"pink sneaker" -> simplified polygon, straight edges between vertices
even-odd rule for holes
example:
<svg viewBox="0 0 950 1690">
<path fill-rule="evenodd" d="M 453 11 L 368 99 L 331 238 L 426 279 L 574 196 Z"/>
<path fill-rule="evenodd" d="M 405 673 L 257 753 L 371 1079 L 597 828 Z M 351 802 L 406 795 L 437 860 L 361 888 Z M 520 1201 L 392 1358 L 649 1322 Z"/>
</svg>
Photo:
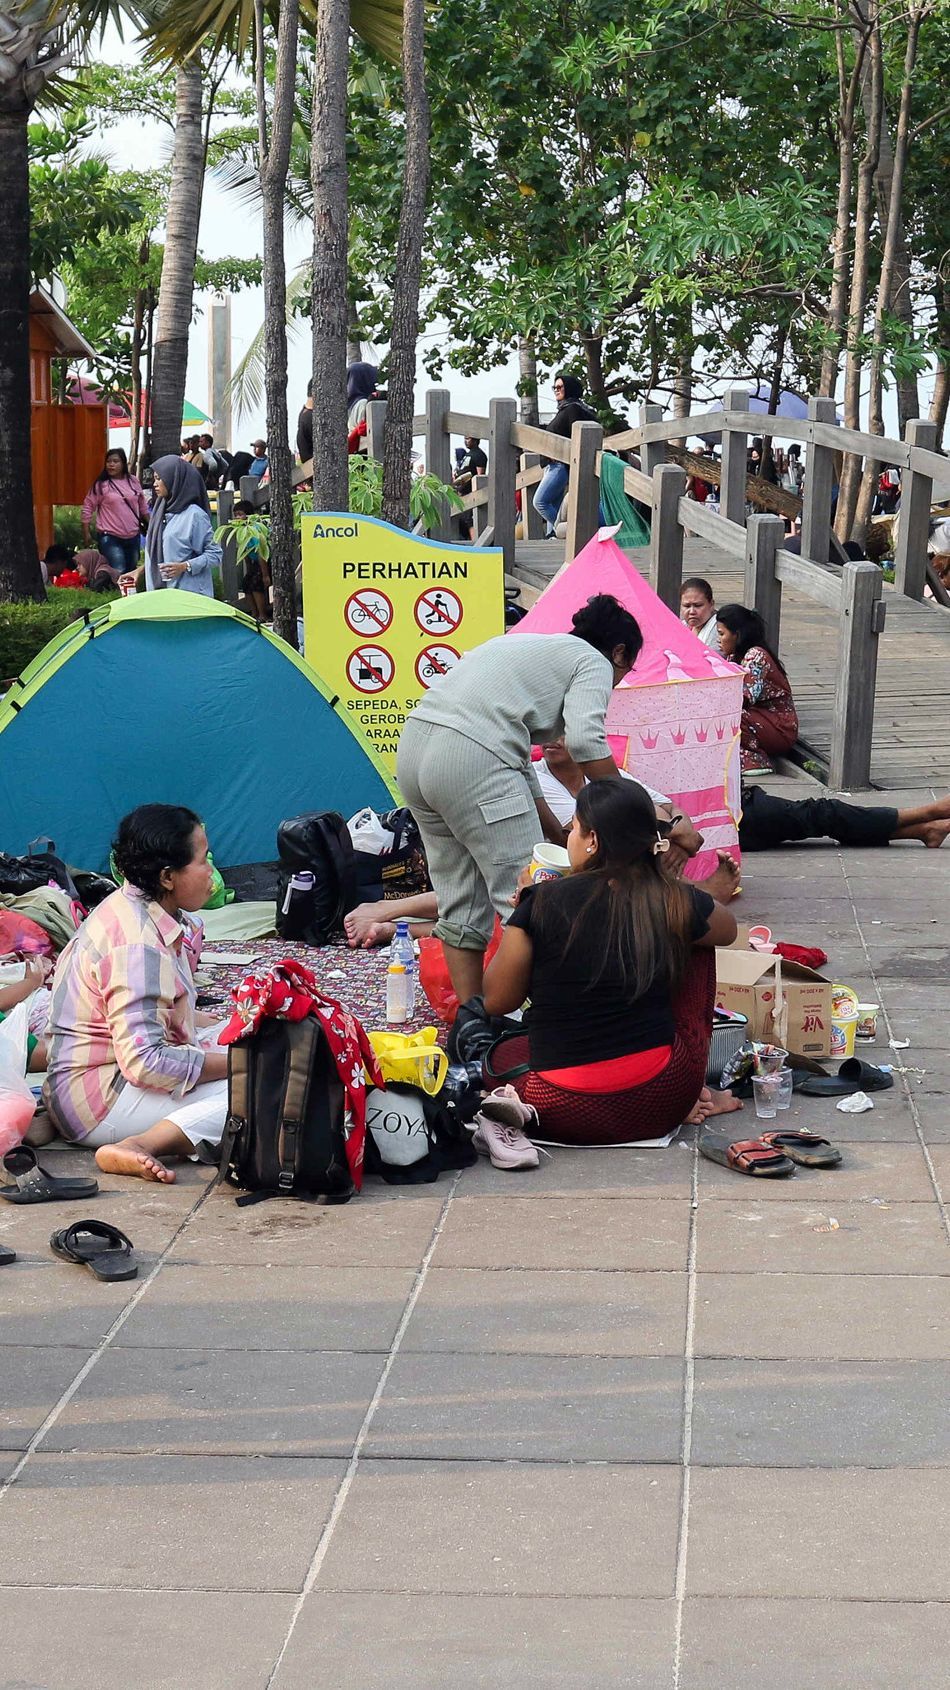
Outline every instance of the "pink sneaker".
<svg viewBox="0 0 950 1690">
<path fill-rule="evenodd" d="M 540 1124 L 536 1107 L 523 1101 L 513 1085 L 508 1084 L 496 1088 L 482 1100 L 482 1113 L 492 1118 L 520 1128 L 524 1131 L 536 1130 Z"/>
<path fill-rule="evenodd" d="M 540 1162 L 538 1150 L 518 1127 L 491 1118 L 483 1112 L 476 1117 L 476 1128 L 471 1142 L 478 1153 L 488 1156 L 495 1167 L 508 1171 L 538 1167 Z"/>
</svg>

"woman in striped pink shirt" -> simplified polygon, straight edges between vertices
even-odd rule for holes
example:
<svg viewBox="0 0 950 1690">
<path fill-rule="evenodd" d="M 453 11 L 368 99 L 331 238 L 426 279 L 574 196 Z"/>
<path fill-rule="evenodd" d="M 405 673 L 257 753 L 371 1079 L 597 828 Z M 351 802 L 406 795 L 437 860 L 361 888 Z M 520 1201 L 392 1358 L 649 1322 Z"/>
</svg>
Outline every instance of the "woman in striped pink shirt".
<svg viewBox="0 0 950 1690">
<path fill-rule="evenodd" d="M 176 1177 L 161 1158 L 190 1156 L 199 1142 L 220 1143 L 227 1114 L 227 1052 L 216 1043 L 220 1023 L 197 1013 L 195 975 L 203 929 L 192 913 L 202 908 L 212 890 L 207 837 L 198 816 L 185 807 L 156 804 L 139 807 L 121 822 L 113 853 L 125 884 L 94 909 L 62 953 L 57 966 L 50 1007 L 48 1073 L 44 1096 L 49 1115 L 63 1137 L 96 1148 L 96 1161 L 105 1171 L 169 1183 Z"/>
</svg>

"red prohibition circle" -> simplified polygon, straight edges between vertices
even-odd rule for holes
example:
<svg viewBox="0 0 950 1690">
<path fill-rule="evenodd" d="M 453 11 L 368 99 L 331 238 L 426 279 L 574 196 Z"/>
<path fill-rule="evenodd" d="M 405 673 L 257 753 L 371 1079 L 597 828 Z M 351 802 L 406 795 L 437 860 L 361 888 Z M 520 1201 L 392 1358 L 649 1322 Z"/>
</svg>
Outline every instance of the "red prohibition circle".
<svg viewBox="0 0 950 1690">
<path fill-rule="evenodd" d="M 394 606 L 388 595 L 376 587 L 360 589 L 350 595 L 344 608 L 344 618 L 351 631 L 358 634 L 364 632 L 370 641 L 377 634 L 386 632 L 392 624 L 394 616 Z M 385 621 L 381 621 L 363 605 L 363 595 L 368 595 L 382 601 L 387 607 L 388 615 Z M 357 606 L 365 610 L 365 619 L 353 614 Z"/>
<path fill-rule="evenodd" d="M 357 691 L 368 694 L 382 693 L 393 684 L 395 673 L 395 663 L 390 653 L 367 641 L 365 646 L 355 648 L 346 661 L 346 672 L 348 681 Z M 389 667 L 389 675 L 384 673 L 386 663 Z M 379 659 L 386 659 L 384 664 Z"/>
<path fill-rule="evenodd" d="M 460 661 L 461 654 L 454 648 L 439 641 L 422 649 L 415 660 L 415 673 L 420 685 L 427 690 L 430 685 L 455 666 L 456 662 Z M 451 663 L 442 663 L 439 655 L 443 653 L 450 654 L 455 661 Z"/>
</svg>

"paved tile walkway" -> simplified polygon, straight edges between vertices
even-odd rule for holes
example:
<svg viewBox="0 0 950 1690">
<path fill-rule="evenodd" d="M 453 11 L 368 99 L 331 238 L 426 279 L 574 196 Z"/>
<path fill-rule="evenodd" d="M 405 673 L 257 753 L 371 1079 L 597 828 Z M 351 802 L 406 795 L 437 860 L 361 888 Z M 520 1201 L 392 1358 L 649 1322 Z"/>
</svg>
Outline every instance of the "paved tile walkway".
<svg viewBox="0 0 950 1690">
<path fill-rule="evenodd" d="M 614 1690 L 945 1690 L 950 1639 L 950 1253 L 939 1182 L 950 1185 L 947 856 L 904 845 L 885 854 L 810 847 L 748 860 L 744 910 L 787 938 L 824 943 L 834 974 L 884 1005 L 882 1039 L 909 1038 L 898 1087 L 857 1118 L 825 1102 L 795 1103 L 793 1119 L 832 1133 L 846 1150 L 842 1170 L 754 1183 L 698 1159 L 691 1140 L 662 1151 L 557 1152 L 537 1173 L 508 1177 L 483 1166 L 434 1187 L 372 1190 L 342 1210 L 275 1202 L 243 1211 L 192 1168 L 165 1190 L 104 1178 L 93 1211 L 130 1233 L 144 1263 L 138 1281 L 111 1287 L 52 1259 L 46 1242 L 64 1207 L 0 1208 L 0 1239 L 21 1253 L 0 1284 L 0 1690 Z"/>
</svg>

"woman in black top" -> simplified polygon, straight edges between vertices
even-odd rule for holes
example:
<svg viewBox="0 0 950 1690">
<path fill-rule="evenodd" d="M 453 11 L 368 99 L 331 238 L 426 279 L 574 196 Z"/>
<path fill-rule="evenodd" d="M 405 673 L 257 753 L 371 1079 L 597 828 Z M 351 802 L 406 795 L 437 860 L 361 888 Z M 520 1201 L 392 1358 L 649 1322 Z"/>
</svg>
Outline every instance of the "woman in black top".
<svg viewBox="0 0 950 1690">
<path fill-rule="evenodd" d="M 566 1143 L 627 1143 L 666 1135 L 694 1111 L 702 1093 L 711 1034 L 715 981 L 713 947 L 736 938 L 736 919 L 707 894 L 663 872 L 667 826 L 658 824 L 653 803 L 638 782 L 605 780 L 583 788 L 568 843 L 573 874 L 565 879 L 525 889 L 485 977 L 485 1006 L 492 1015 L 511 1011 L 530 998 L 526 1052 L 505 1044 L 505 1068 L 527 1059 L 531 1070 L 515 1082 L 520 1095 L 538 1109 L 544 1136 Z"/>
</svg>

